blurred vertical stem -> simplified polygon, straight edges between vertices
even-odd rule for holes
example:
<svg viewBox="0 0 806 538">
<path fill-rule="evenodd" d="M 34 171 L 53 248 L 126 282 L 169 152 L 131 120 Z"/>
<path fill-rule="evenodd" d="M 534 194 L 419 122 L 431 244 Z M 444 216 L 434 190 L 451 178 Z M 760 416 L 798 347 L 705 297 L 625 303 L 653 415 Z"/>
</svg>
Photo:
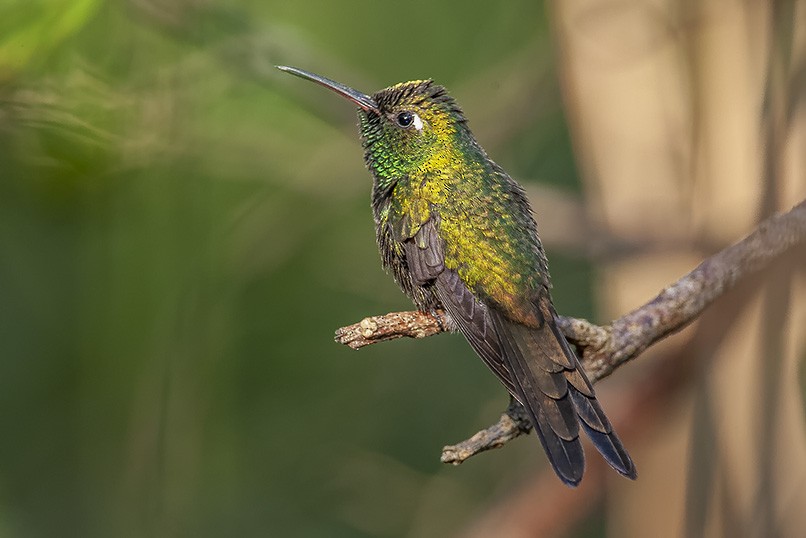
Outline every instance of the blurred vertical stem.
<svg viewBox="0 0 806 538">
<path fill-rule="evenodd" d="M 789 313 L 793 266 L 782 262 L 774 268 L 774 278 L 770 279 L 764 293 L 761 330 L 762 348 L 765 358 L 759 372 L 759 401 L 761 405 L 760 431 L 758 437 L 758 487 L 752 526 L 757 533 L 767 536 L 777 535 L 775 514 L 777 490 L 774 481 L 774 458 L 780 408 L 781 373 L 784 366 L 784 331 Z M 782 160 L 790 125 L 786 116 L 794 30 L 795 3 L 788 0 L 776 0 L 773 4 L 761 126 L 764 134 L 763 193 L 759 209 L 759 219 L 765 218 L 775 211 L 780 199 L 783 179 Z"/>
</svg>

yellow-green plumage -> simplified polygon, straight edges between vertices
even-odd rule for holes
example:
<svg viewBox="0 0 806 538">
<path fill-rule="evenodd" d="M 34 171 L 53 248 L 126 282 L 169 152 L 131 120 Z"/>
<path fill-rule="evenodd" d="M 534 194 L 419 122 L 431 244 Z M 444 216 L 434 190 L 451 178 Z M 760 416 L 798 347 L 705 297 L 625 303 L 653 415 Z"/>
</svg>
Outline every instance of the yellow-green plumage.
<svg viewBox="0 0 806 538">
<path fill-rule="evenodd" d="M 414 237 L 422 225 L 438 213 L 439 235 L 445 242 L 445 267 L 458 271 L 463 282 L 481 297 L 496 303 L 513 317 L 525 321 L 531 320 L 530 290 L 548 284 L 548 272 L 535 227 L 522 189 L 488 158 L 472 137 L 458 108 L 442 89 L 428 81 L 414 81 L 393 86 L 373 96 L 384 108 L 384 115 L 393 117 L 404 110 L 416 114 L 424 124 L 421 130 L 404 130 L 381 122 L 381 115 L 370 116 L 361 111 L 361 129 L 366 149 L 366 162 L 381 185 L 395 184 L 379 217 L 379 228 L 399 226 L 401 239 Z"/>
<path fill-rule="evenodd" d="M 440 154 L 409 175 L 408 181 L 397 184 L 389 202 L 391 220 L 411 221 L 407 235 L 414 237 L 421 225 L 433 217 L 432 212 L 438 212 L 440 223 L 438 234 L 445 242 L 445 268 L 457 270 L 464 283 L 480 297 L 495 302 L 514 317 L 522 317 L 525 306 L 521 301 L 536 285 L 547 284 L 546 268 L 541 266 L 541 257 L 533 237 L 525 231 L 511 210 L 519 204 L 502 180 L 494 181 L 496 172 L 484 162 L 473 162 L 472 157 L 453 149 Z"/>
<path fill-rule="evenodd" d="M 444 309 L 454 329 L 459 330 L 508 390 L 524 405 L 555 471 L 566 484 L 575 485 L 581 480 L 585 464 L 578 431 L 584 430 L 611 466 L 625 476 L 635 478 L 635 467 L 601 409 L 573 351 L 558 330 L 549 292 L 550 284 L 546 260 L 524 190 L 487 156 L 474 138 L 459 107 L 443 88 L 425 80 L 402 83 L 368 96 L 330 80 L 293 68 L 280 68 L 328 87 L 358 104 L 361 136 L 367 165 L 374 178 L 372 201 L 378 243 L 384 266 L 422 311 Z"/>
</svg>

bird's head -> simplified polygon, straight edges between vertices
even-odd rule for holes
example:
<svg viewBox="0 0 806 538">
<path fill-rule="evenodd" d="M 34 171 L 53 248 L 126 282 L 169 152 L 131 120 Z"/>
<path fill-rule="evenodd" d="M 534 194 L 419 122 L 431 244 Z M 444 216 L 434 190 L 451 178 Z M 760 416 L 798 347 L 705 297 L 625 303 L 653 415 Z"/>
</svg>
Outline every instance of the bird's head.
<svg viewBox="0 0 806 538">
<path fill-rule="evenodd" d="M 361 138 L 365 151 L 365 161 L 378 180 L 393 180 L 412 173 L 418 169 L 446 158 L 461 139 L 473 140 L 467 129 L 462 111 L 445 89 L 429 80 L 421 80 L 402 83 L 381 90 L 370 96 L 331 80 L 296 68 L 280 66 L 282 70 L 322 85 L 348 99 L 358 106 Z"/>
</svg>

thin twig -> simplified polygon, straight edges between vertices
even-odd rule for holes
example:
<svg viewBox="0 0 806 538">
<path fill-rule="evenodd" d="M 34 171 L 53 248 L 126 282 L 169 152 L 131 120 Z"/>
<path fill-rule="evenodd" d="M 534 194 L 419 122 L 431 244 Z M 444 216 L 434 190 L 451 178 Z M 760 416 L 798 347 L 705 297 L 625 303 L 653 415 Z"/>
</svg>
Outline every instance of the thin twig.
<svg viewBox="0 0 806 538">
<path fill-rule="evenodd" d="M 737 243 L 709 257 L 692 271 L 662 291 L 649 302 L 603 327 L 581 319 L 565 317 L 558 318 L 560 329 L 579 351 L 582 364 L 591 382 L 595 383 L 611 374 L 614 370 L 666 336 L 678 331 L 696 319 L 704 309 L 743 278 L 759 270 L 783 253 L 806 239 L 806 199 L 788 212 L 767 218 L 749 235 Z M 358 323 L 336 331 L 336 341 L 356 349 L 378 342 L 404 337 L 424 338 L 444 331 L 443 313 L 400 312 L 366 318 Z M 531 429 L 529 420 L 520 404 L 513 401 L 497 423 L 479 432 L 466 441 L 443 448 L 442 462 L 459 464 L 476 454 L 500 446 Z"/>
</svg>

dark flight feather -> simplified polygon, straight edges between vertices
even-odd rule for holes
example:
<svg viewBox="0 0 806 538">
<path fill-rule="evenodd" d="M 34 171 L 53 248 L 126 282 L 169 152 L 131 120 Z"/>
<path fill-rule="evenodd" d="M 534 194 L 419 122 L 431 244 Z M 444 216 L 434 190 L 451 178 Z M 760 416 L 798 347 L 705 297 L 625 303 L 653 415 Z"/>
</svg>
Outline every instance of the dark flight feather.
<svg viewBox="0 0 806 538">
<path fill-rule="evenodd" d="M 580 425 L 609 464 L 625 476 L 635 478 L 635 468 L 597 401 L 593 390 L 572 350 L 557 326 L 547 289 L 535 299 L 535 315 L 539 321 L 538 327 L 530 327 L 509 319 L 504 313 L 479 301 L 463 282 L 457 272 L 444 266 L 444 246 L 438 232 L 436 219 L 430 219 L 420 227 L 415 236 L 404 241 L 405 261 L 413 283 L 435 289 L 438 300 L 473 348 L 509 391 L 527 410 L 537 434 L 556 473 L 566 484 L 574 486 L 581 480 L 584 470 L 585 460 L 579 434 Z"/>
</svg>

